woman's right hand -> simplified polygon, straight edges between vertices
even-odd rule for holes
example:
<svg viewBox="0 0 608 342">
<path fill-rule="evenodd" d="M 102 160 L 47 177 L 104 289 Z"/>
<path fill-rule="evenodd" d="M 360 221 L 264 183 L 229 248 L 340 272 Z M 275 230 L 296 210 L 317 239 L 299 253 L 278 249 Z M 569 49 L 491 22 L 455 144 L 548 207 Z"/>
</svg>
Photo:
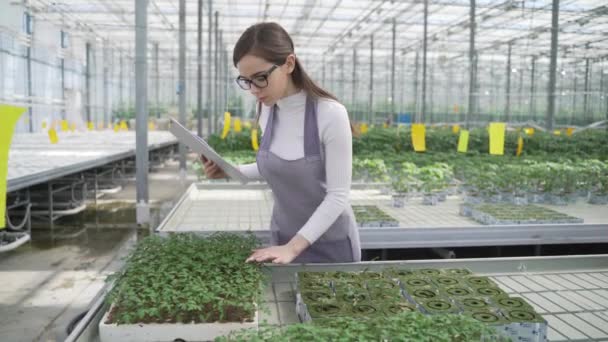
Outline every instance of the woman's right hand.
<svg viewBox="0 0 608 342">
<path fill-rule="evenodd" d="M 204 156 L 201 156 L 201 160 L 203 164 L 205 172 L 206 177 L 209 179 L 217 179 L 228 178 L 228 177 L 223 170 L 219 168 L 219 166 L 212 161 L 211 160 L 207 160 Z"/>
</svg>

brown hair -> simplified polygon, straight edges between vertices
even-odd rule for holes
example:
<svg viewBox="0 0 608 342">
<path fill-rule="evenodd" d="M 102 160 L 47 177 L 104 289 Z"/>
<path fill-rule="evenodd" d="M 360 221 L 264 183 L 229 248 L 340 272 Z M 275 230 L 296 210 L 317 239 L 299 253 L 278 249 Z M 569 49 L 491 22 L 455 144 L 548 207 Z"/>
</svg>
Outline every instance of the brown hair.
<svg viewBox="0 0 608 342">
<path fill-rule="evenodd" d="M 244 56 L 249 54 L 263 59 L 277 65 L 283 65 L 290 54 L 294 54 L 294 45 L 292 39 L 282 26 L 276 23 L 270 22 L 255 24 L 246 29 L 237 42 L 234 49 L 233 56 L 233 63 L 235 67 Z M 305 71 L 298 58 L 296 58 L 294 70 L 291 75 L 295 86 L 307 92 L 307 94 L 317 98 L 326 98 L 338 101 L 336 97 L 316 84 Z M 261 110 L 262 103 L 258 101 L 256 116 L 256 126 L 257 126 Z M 351 130 L 355 134 L 352 124 L 351 125 Z"/>
</svg>

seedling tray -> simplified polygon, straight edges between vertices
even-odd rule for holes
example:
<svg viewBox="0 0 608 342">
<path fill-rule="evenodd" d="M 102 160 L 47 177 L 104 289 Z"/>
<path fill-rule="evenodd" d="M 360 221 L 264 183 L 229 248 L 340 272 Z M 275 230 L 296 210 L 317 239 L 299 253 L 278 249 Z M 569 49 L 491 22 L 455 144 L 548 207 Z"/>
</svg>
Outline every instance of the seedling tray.
<svg viewBox="0 0 608 342">
<path fill-rule="evenodd" d="M 199 341 L 210 341 L 218 337 L 226 335 L 234 331 L 253 328 L 257 329 L 259 316 L 257 309 L 251 322 L 205 323 L 150 323 L 144 324 L 140 323 L 130 324 L 105 323 L 109 320 L 109 316 L 113 306 L 105 313 L 99 324 L 99 336 L 101 342 L 172 342 L 179 339 L 190 342 Z"/>
<path fill-rule="evenodd" d="M 352 206 L 358 226 L 366 228 L 379 227 L 398 227 L 399 223 L 396 219 L 391 216 L 387 214 L 375 205 L 355 205 L 357 206 Z"/>
<path fill-rule="evenodd" d="M 505 225 L 528 224 L 563 224 L 568 223 L 572 224 L 583 223 L 583 219 L 578 218 L 571 216 L 546 208 L 534 205 L 517 205 L 505 203 L 485 204 L 463 204 L 460 211 L 463 216 L 469 216 L 474 220 L 483 224 L 490 225 Z"/>
</svg>

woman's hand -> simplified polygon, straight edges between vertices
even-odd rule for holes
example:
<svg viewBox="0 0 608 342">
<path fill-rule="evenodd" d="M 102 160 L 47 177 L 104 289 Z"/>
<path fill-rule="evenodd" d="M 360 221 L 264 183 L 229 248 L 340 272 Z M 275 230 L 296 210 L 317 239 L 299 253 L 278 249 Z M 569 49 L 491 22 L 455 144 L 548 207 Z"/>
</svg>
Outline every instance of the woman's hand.
<svg viewBox="0 0 608 342">
<path fill-rule="evenodd" d="M 213 162 L 214 161 L 208 160 L 203 156 L 201 156 L 201 160 L 203 164 L 205 172 L 206 177 L 209 179 L 216 179 L 227 178 L 227 176 L 224 171 L 217 166 L 218 165 Z"/>
<path fill-rule="evenodd" d="M 310 243 L 304 238 L 299 235 L 295 235 L 286 245 L 274 246 L 255 250 L 250 257 L 246 259 L 246 262 L 265 262 L 270 261 L 275 264 L 286 264 L 290 263 L 306 249 L 310 246 Z"/>
</svg>

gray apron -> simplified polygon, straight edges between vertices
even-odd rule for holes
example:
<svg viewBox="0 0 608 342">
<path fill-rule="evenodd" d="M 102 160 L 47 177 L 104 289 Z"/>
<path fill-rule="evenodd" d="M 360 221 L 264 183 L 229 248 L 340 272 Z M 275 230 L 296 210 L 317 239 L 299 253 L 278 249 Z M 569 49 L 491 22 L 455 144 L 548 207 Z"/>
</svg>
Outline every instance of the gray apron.
<svg viewBox="0 0 608 342">
<path fill-rule="evenodd" d="M 274 197 L 274 204 L 271 222 L 271 236 L 273 245 L 283 245 L 290 241 L 305 224 L 324 199 L 327 193 L 325 183 L 326 179 L 324 162 L 321 156 L 321 149 L 317 123 L 316 102 L 307 95 L 305 114 L 304 143 L 305 157 L 300 159 L 291 161 L 281 159 L 270 151 L 274 121 L 276 113 L 276 105 L 272 107 L 264 132 L 260 148 L 257 155 L 257 165 L 260 173 L 270 186 Z M 320 238 L 295 259 L 293 263 L 332 263 L 360 261 L 361 255 L 359 235 L 351 206 L 346 209 Z"/>
</svg>

